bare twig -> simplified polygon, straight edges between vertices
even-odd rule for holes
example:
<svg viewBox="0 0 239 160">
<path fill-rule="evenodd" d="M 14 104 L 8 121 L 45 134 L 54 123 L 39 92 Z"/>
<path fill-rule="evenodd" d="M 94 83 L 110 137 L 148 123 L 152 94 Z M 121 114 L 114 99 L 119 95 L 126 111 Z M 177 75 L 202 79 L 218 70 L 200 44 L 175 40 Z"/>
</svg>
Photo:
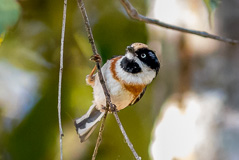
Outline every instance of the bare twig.
<svg viewBox="0 0 239 160">
<path fill-rule="evenodd" d="M 185 28 L 172 25 L 162 22 L 156 19 L 149 18 L 138 13 L 138 12 L 132 5 L 128 0 L 120 0 L 125 9 L 130 17 L 133 19 L 145 22 L 146 23 L 153 24 L 166 28 L 179 31 L 182 32 L 188 33 L 196 35 L 203 37 L 212 39 L 225 42 L 232 44 L 238 44 L 239 42 L 238 40 L 235 40 L 218 36 L 217 35 L 213 35 L 203 31 L 200 31 L 188 29 Z"/>
<path fill-rule="evenodd" d="M 61 90 L 62 82 L 63 66 L 63 56 L 64 44 L 65 28 L 66 16 L 67 4 L 67 0 L 64 0 L 63 17 L 62 25 L 61 40 L 61 44 L 60 57 L 60 61 L 59 76 L 58 93 L 58 120 L 59 124 L 60 140 L 60 159 L 63 160 L 63 144 L 62 139 L 64 135 L 63 132 L 61 120 Z"/>
<path fill-rule="evenodd" d="M 118 116 L 117 112 L 113 112 L 113 113 L 118 124 L 122 133 L 127 144 L 131 150 L 136 160 L 141 160 L 141 157 L 139 157 L 133 146 L 133 145 L 130 141 L 124 129 Z"/>
<path fill-rule="evenodd" d="M 84 21 L 86 30 L 88 34 L 88 38 L 92 48 L 92 50 L 94 54 L 95 55 L 99 54 L 98 53 L 94 40 L 92 32 L 89 21 L 85 8 L 83 0 L 77 0 L 78 2 L 78 7 L 80 8 Z M 112 101 L 110 100 L 110 96 L 107 90 L 103 77 L 101 72 L 101 68 L 99 62 L 96 62 L 97 69 L 98 71 L 99 79 L 102 85 L 106 99 L 107 103 L 108 102 Z"/>
<path fill-rule="evenodd" d="M 92 156 L 92 160 L 95 160 L 98 152 L 98 149 L 100 145 L 102 140 L 102 136 L 104 128 L 105 121 L 108 113 L 108 111 L 106 111 L 104 115 L 103 120 L 102 120 L 100 128 L 99 133 L 96 144 L 93 155 Z"/>
<path fill-rule="evenodd" d="M 85 8 L 83 0 L 77 0 L 79 8 L 80 8 L 84 21 L 86 29 L 88 34 L 88 38 L 92 48 L 94 55 L 96 55 L 98 54 L 97 49 L 95 45 L 93 36 L 89 21 Z M 99 79 L 105 94 L 106 100 L 107 108 L 110 107 L 113 111 L 115 107 L 114 106 L 111 102 L 110 94 L 109 93 L 106 87 L 106 85 L 102 75 L 101 68 L 99 62 L 96 62 L 98 73 Z M 113 112 L 114 115 L 124 137 L 128 145 L 136 159 L 139 160 L 141 159 L 138 155 L 128 137 L 126 133 L 118 116 L 117 112 Z M 98 148 L 102 139 L 102 135 L 104 127 L 104 125 L 107 113 L 106 113 L 103 119 L 99 135 L 94 153 L 92 159 L 94 159 L 96 156 Z"/>
</svg>

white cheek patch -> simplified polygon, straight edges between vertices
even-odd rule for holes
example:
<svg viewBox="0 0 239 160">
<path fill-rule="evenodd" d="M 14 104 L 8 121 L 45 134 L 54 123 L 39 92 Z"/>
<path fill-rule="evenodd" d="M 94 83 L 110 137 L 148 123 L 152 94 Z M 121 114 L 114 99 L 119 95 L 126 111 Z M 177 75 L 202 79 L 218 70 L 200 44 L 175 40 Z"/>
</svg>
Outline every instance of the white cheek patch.
<svg viewBox="0 0 239 160">
<path fill-rule="evenodd" d="M 116 72 L 119 79 L 124 81 L 128 83 L 143 84 L 147 85 L 147 84 L 151 83 L 151 81 L 155 78 L 156 74 L 157 73 L 146 65 L 141 62 L 137 57 L 134 57 L 134 59 L 139 65 L 142 70 L 140 73 L 135 74 L 129 73 L 123 70 L 120 65 L 121 61 L 117 61 L 116 66 Z"/>
</svg>

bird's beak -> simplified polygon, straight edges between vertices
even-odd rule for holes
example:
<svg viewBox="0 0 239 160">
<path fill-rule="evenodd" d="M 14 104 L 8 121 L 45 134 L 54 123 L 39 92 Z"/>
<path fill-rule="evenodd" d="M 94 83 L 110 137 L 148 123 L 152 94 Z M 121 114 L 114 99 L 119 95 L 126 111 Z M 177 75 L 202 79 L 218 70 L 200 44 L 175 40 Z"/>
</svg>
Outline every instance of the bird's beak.
<svg viewBox="0 0 239 160">
<path fill-rule="evenodd" d="M 135 47 L 128 46 L 126 50 L 128 54 L 128 58 L 131 59 L 136 56 L 136 54 L 134 48 Z"/>
<path fill-rule="evenodd" d="M 134 52 L 135 52 L 133 47 L 131 46 L 127 46 L 127 51 L 128 51 L 134 54 Z"/>
</svg>

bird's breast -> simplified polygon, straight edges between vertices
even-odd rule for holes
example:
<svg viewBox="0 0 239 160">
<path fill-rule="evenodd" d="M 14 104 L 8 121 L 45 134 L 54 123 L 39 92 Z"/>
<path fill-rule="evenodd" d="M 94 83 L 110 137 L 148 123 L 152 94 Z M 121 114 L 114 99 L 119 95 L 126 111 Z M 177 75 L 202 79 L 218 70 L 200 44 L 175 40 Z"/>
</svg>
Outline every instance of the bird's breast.
<svg viewBox="0 0 239 160">
<path fill-rule="evenodd" d="M 123 83 L 123 87 L 129 92 L 136 98 L 138 97 L 139 94 L 140 96 L 140 92 L 141 94 L 143 90 L 146 86 L 145 85 L 141 85 L 137 84 L 139 85 L 135 84 L 136 85 L 132 84 L 129 84 Z"/>
</svg>

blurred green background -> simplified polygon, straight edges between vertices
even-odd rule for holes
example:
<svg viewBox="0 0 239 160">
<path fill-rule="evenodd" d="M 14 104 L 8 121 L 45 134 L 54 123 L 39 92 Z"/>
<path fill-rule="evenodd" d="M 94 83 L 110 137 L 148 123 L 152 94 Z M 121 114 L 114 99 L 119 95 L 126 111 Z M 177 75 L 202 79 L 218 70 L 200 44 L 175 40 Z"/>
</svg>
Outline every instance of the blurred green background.
<svg viewBox="0 0 239 160">
<path fill-rule="evenodd" d="M 159 75 L 147 89 L 146 93 L 140 102 L 119 112 L 119 116 L 126 131 L 137 152 L 144 160 L 152 158 L 150 146 L 154 137 L 154 127 L 162 115 L 161 108 L 167 108 L 163 104 L 176 94 L 180 95 L 179 102 L 184 94 L 192 91 L 199 95 L 206 90 L 219 90 L 224 95 L 222 120 L 224 125 L 220 127 L 220 146 L 227 144 L 226 159 L 237 160 L 232 157 L 239 157 L 237 152 L 239 139 L 235 137 L 239 131 L 239 124 L 230 123 L 238 120 L 239 88 L 238 66 L 239 62 L 238 46 L 233 46 L 211 40 L 207 40 L 203 38 L 197 38 L 195 44 L 188 38 L 193 35 L 178 35 L 168 36 L 176 33 L 174 31 L 166 32 L 157 28 L 129 19 L 119 1 L 107 0 L 103 1 L 89 0 L 85 2 L 98 51 L 102 55 L 103 63 L 109 58 L 115 55 L 124 54 L 126 46 L 137 41 L 148 44 L 155 49 L 162 65 Z M 63 5 L 63 1 L 32 0 L 0 0 L 0 31 L 3 42 L 0 46 L 0 159 L 7 160 L 51 160 L 60 158 L 59 147 L 59 133 L 57 115 L 57 103 L 59 60 Z M 87 142 L 81 143 L 75 131 L 73 120 L 86 112 L 92 101 L 92 88 L 85 83 L 85 76 L 89 74 L 95 63 L 88 60 L 92 53 L 80 12 L 75 1 L 68 1 L 64 54 L 64 65 L 62 89 L 62 118 L 64 135 L 63 142 L 63 151 L 64 159 L 81 160 L 91 159 L 98 133 L 99 126 Z M 102 160 L 135 159 L 127 146 L 113 116 L 109 114 L 103 136 L 103 140 L 96 158 Z M 215 16 L 214 31 L 218 34 L 232 38 L 239 39 L 239 30 L 238 13 L 236 9 L 239 5 L 238 0 L 223 1 Z M 157 17 L 156 1 L 138 0 L 131 0 L 132 4 L 136 7 L 141 14 Z M 208 18 L 205 5 L 203 9 L 206 14 L 204 21 L 198 22 L 208 26 Z M 180 22 L 178 25 L 193 28 L 184 24 Z M 197 10 L 196 14 L 200 17 L 202 12 Z M 168 8 L 169 12 L 174 12 L 172 3 L 172 8 Z M 182 15 L 180 19 L 190 20 Z M 196 6 L 189 8 L 194 11 Z M 195 2 L 186 1 L 190 4 Z M 209 50 L 203 48 L 214 48 Z M 190 159 L 201 159 L 196 157 Z"/>
</svg>

